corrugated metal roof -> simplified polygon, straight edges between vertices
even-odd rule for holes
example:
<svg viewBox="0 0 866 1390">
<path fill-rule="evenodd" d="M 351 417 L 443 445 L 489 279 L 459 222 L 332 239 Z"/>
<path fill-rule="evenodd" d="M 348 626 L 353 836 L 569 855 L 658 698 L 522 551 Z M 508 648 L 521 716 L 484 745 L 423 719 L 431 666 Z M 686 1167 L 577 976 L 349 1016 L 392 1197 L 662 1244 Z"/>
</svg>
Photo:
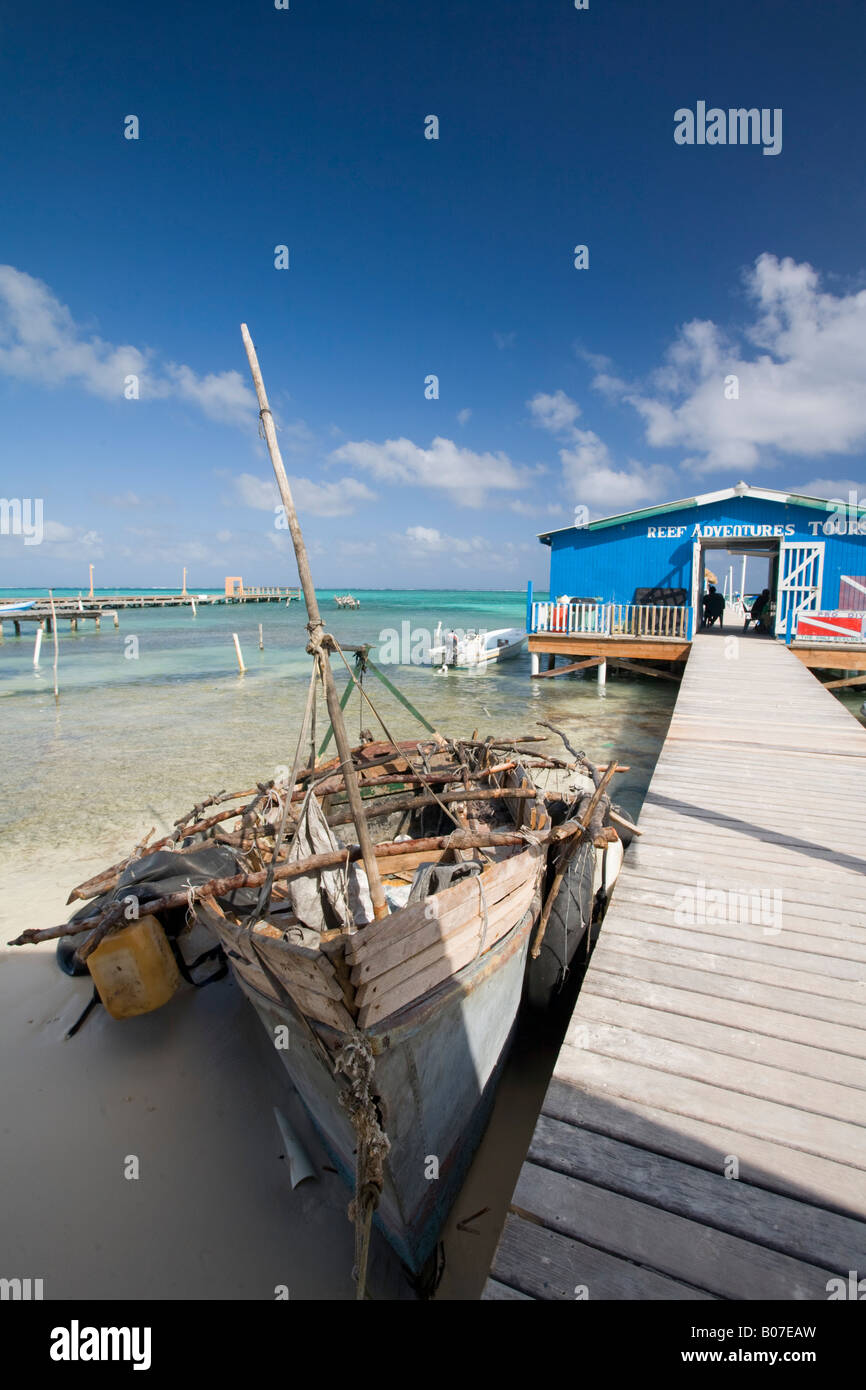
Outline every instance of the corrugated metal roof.
<svg viewBox="0 0 866 1390">
<path fill-rule="evenodd" d="M 595 530 L 651 516 L 726 500 L 735 497 L 751 497 L 786 504 L 806 506 L 831 511 L 836 509 L 834 503 L 827 499 L 763 488 L 756 488 L 741 482 L 733 486 L 711 493 L 652 506 L 595 520 L 581 527 L 571 526 L 556 528 L 538 534 L 538 539 L 546 544 L 551 536 L 573 530 Z M 866 514 L 866 504 L 857 503 L 857 510 Z"/>
</svg>

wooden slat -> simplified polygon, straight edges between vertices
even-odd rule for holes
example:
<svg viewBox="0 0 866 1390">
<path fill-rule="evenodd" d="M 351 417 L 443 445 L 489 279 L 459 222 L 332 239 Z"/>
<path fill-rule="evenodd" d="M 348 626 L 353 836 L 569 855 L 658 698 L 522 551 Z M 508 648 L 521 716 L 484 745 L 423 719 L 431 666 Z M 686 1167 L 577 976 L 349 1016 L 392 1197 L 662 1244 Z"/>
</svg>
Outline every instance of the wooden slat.
<svg viewBox="0 0 866 1390">
<path fill-rule="evenodd" d="M 550 1229 L 608 1251 L 721 1297 L 736 1300 L 805 1298 L 826 1299 L 826 1283 L 835 1271 L 798 1261 L 751 1241 L 724 1233 L 671 1212 L 600 1188 L 527 1161 L 522 1168 L 513 1199 L 514 1210 L 529 1212 Z"/>
<path fill-rule="evenodd" d="M 457 931 L 443 938 L 434 936 L 432 943 L 415 954 L 369 977 L 356 990 L 356 1002 L 360 1005 L 385 997 L 406 981 L 441 961 L 453 961 L 473 958 L 483 940 L 482 950 L 489 949 L 527 910 L 535 891 L 535 880 L 518 887 L 494 906 L 489 906 L 485 918 L 478 898 L 466 924 Z"/>
<path fill-rule="evenodd" d="M 501 1289 L 510 1289 L 508 1294 L 497 1293 L 484 1296 L 500 1298 L 519 1296 L 558 1301 L 613 1299 L 652 1300 L 704 1300 L 713 1297 L 703 1291 L 577 1241 L 569 1239 L 534 1222 L 509 1213 L 497 1252 L 493 1269 Z"/>
<path fill-rule="evenodd" d="M 835 1270 L 866 1267 L 866 1223 L 817 1209 L 809 1204 L 757 1188 L 748 1183 L 634 1146 L 542 1114 L 530 1145 L 529 1159 L 537 1164 L 671 1211 L 717 1229 L 763 1244 L 789 1256 Z"/>
<path fill-rule="evenodd" d="M 680 1016 L 685 1029 L 698 1022 L 724 1025 L 727 1032 L 750 1029 L 748 1036 L 782 1039 L 798 1045 L 805 1036 L 811 1045 L 803 1049 L 802 1065 L 815 1068 L 814 1074 L 828 1075 L 847 1084 L 863 1085 L 866 1081 L 866 1028 L 850 1028 L 810 1018 L 806 1027 L 802 1015 L 729 999 L 714 993 L 693 991 L 674 984 L 647 983 L 645 979 L 631 978 L 621 973 L 609 974 L 603 969 L 596 969 L 584 989 L 582 1007 L 603 999 L 622 1001 L 647 1011 L 663 1011 L 665 1025 L 675 1026 L 675 1017 Z M 857 1069 L 849 1070 L 847 1064 L 853 1058 Z M 727 1049 L 717 1044 L 717 1050 L 723 1052 Z"/>
<path fill-rule="evenodd" d="M 415 973 L 390 988 L 383 990 L 381 981 L 375 981 L 361 988 L 366 992 L 358 1014 L 358 1027 L 367 1028 L 419 998 L 467 965 L 477 956 L 480 937 L 478 928 L 480 924 L 475 924 L 457 938 L 444 944 L 437 957 Z M 489 923 L 484 946 L 485 951 L 489 949 L 521 920 L 533 899 L 532 886 L 520 896 L 527 905 L 515 904 L 512 898 L 507 901 L 508 911 Z"/>
<path fill-rule="evenodd" d="M 364 960 L 370 953 L 427 925 L 428 921 L 426 900 L 409 904 L 381 921 L 370 923 L 352 937 L 347 944 L 346 959 L 352 966 Z M 516 855 L 494 863 L 482 872 L 485 892 L 494 890 L 497 885 L 517 879 L 533 871 L 540 857 L 537 848 L 533 846 Z M 445 921 L 451 911 L 467 901 L 477 901 L 478 890 L 473 879 L 461 881 L 437 894 L 437 900 L 440 922 Z"/>
</svg>

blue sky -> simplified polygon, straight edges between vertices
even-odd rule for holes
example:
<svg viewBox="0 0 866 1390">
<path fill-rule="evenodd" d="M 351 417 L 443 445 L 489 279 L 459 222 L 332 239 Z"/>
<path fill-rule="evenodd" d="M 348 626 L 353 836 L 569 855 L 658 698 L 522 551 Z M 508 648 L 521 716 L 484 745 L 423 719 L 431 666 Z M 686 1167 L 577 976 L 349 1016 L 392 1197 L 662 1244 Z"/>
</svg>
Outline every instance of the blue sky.
<svg viewBox="0 0 866 1390">
<path fill-rule="evenodd" d="M 44 500 L 43 543 L 0 534 L 0 585 L 84 584 L 92 560 L 99 585 L 175 585 L 185 563 L 193 586 L 218 584 L 231 572 L 251 583 L 295 582 L 286 533 L 275 530 L 270 466 L 258 433 L 238 324 L 247 320 L 257 345 L 318 581 L 323 585 L 515 588 L 545 581 L 547 554 L 535 532 L 567 523 L 580 502 L 597 516 L 745 481 L 830 495 L 866 490 L 866 318 L 863 58 L 866 12 L 858 2 L 796 7 L 778 0 L 734 0 L 723 7 L 591 0 L 585 12 L 566 0 L 333 3 L 293 0 L 287 12 L 264 1 L 131 5 L 48 2 L 5 15 L 0 32 L 0 169 L 0 493 Z M 767 157 L 757 145 L 676 145 L 674 112 L 697 105 L 782 109 L 782 152 Z M 575 244 L 589 247 L 589 269 L 574 269 Z M 439 140 L 424 139 L 425 116 L 439 116 Z M 290 269 L 274 269 L 276 245 L 289 246 Z M 139 140 L 124 139 L 124 117 L 139 117 Z M 140 399 L 124 399 L 127 375 L 139 376 Z M 428 374 L 439 376 L 439 399 L 424 399 Z M 725 399 L 724 380 L 737 375 L 739 398 Z"/>
</svg>

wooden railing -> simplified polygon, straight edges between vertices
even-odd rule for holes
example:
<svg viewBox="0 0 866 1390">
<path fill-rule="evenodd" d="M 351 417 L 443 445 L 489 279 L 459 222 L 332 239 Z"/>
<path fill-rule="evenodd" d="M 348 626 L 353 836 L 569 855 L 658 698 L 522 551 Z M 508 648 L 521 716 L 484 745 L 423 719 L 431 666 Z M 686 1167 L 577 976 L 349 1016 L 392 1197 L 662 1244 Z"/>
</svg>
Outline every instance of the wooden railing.
<svg viewBox="0 0 866 1390">
<path fill-rule="evenodd" d="M 595 635 L 611 638 L 643 637 L 686 640 L 690 640 L 691 608 L 687 606 L 642 605 L 609 603 L 585 604 L 558 604 L 554 602 L 532 602 L 530 633 L 550 632 L 571 635 Z"/>
</svg>

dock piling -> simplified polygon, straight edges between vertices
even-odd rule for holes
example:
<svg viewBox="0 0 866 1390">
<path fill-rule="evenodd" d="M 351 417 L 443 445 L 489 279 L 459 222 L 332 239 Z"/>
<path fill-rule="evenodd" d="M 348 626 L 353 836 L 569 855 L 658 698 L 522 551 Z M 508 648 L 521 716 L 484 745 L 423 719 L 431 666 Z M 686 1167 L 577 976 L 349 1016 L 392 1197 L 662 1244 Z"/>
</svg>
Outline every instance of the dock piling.
<svg viewBox="0 0 866 1390">
<path fill-rule="evenodd" d="M 240 646 L 238 634 L 234 632 L 232 635 L 237 657 L 240 674 L 243 674 L 246 669 L 244 663 Z"/>
</svg>

